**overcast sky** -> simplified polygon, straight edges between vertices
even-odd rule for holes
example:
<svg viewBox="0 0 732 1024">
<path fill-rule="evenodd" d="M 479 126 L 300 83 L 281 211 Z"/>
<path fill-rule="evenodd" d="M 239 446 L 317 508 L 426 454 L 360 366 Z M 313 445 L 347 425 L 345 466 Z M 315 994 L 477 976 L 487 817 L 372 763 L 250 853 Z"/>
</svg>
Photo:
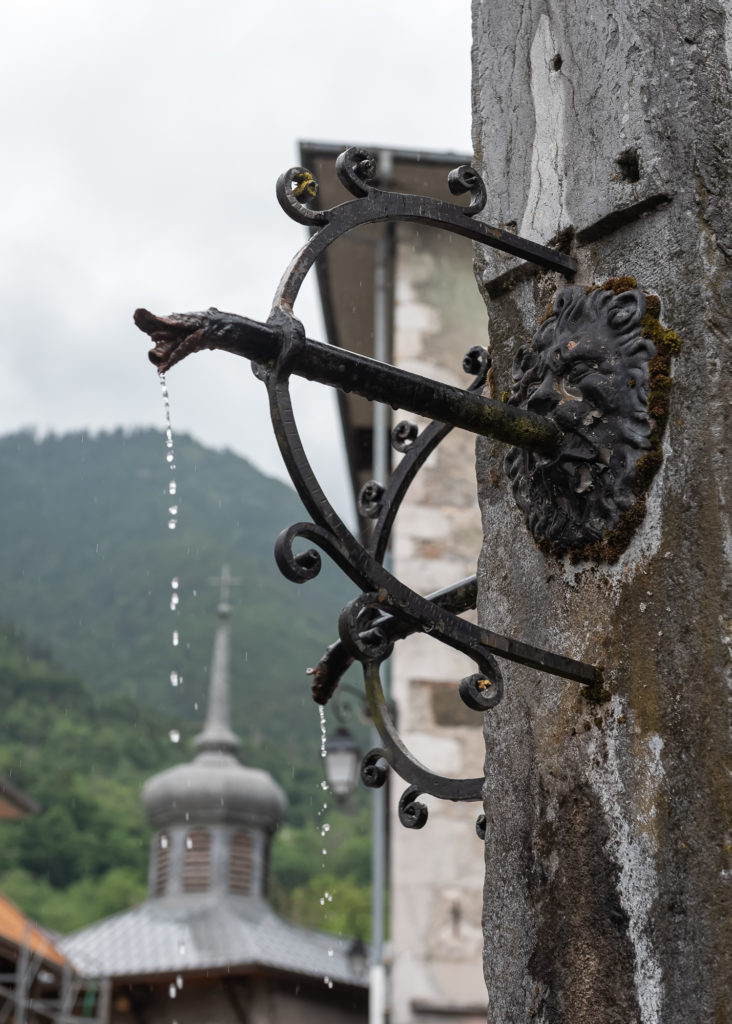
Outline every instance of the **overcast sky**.
<svg viewBox="0 0 732 1024">
<path fill-rule="evenodd" d="M 133 308 L 145 306 L 160 314 L 213 306 L 265 320 L 278 279 L 306 232 L 280 212 L 273 190 L 278 173 L 299 162 L 297 144 L 302 139 L 470 152 L 470 0 L 374 0 L 360 4 L 331 0 L 123 0 L 4 0 L 0 8 L 0 140 L 0 236 L 3 343 L 0 349 L 0 434 L 30 426 L 42 432 L 163 424 L 160 392 L 143 337 L 131 324 Z M 271 474 L 287 478 L 272 437 L 263 386 L 253 378 L 247 362 L 222 353 L 203 353 L 169 373 L 173 426 L 214 447 L 228 446 Z M 298 398 L 299 421 L 315 466 L 334 501 L 341 507 L 334 403 L 328 390 L 309 384 Z M 313 287 L 295 307 L 310 337 L 323 337 Z"/>
</svg>

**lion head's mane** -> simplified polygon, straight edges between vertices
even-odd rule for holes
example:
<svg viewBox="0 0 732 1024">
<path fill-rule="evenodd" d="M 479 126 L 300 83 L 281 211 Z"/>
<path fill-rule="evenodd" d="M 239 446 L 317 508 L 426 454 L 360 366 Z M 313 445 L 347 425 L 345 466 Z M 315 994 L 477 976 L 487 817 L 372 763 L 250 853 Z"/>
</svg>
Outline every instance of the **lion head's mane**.
<svg viewBox="0 0 732 1024">
<path fill-rule="evenodd" d="M 513 384 L 508 403 L 550 417 L 565 433 L 558 449 L 546 457 L 516 448 L 511 448 L 504 461 L 515 499 L 537 544 L 554 553 L 577 552 L 602 539 L 615 529 L 635 500 L 635 469 L 639 458 L 651 447 L 652 426 L 648 413 L 648 366 L 655 353 L 654 343 L 640 332 L 647 302 L 641 289 L 632 288 L 618 292 L 574 286 L 564 289 L 556 299 L 551 313 L 528 344 L 518 349 L 513 366 Z"/>
</svg>

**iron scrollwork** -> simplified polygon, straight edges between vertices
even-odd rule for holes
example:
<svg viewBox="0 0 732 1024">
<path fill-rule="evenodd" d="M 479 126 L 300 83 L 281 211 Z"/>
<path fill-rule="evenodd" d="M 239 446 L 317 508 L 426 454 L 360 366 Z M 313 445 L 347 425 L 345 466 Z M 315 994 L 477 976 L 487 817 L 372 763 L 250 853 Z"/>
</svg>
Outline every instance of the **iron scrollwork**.
<svg viewBox="0 0 732 1024">
<path fill-rule="evenodd" d="M 339 179 L 354 198 L 329 210 L 316 210 L 307 204 L 317 197 L 318 183 L 306 168 L 290 168 L 277 182 L 277 198 L 288 216 L 312 229 L 311 237 L 292 260 L 281 281 L 266 325 L 217 310 L 160 317 L 139 309 L 134 320 L 155 344 L 150 357 L 162 372 L 193 351 L 214 347 L 248 357 L 267 389 L 273 426 L 287 469 L 311 520 L 295 524 L 281 534 L 274 547 L 278 567 L 288 579 L 301 584 L 319 575 L 322 557 L 314 547 L 296 553 L 294 543 L 302 538 L 328 554 L 361 591 L 339 616 L 339 640 L 329 648 L 314 671 L 313 694 L 317 703 L 326 704 L 352 659 L 362 662 L 369 709 L 384 744 L 365 755 L 361 778 L 370 787 L 384 784 L 384 760 L 409 784 L 400 802 L 400 818 L 408 827 L 423 827 L 428 809 L 416 799 L 423 794 L 458 801 L 480 801 L 483 779 L 446 779 L 420 764 L 403 744 L 384 698 L 379 669 L 396 641 L 412 633 L 424 632 L 468 656 L 478 669 L 458 687 L 463 701 L 478 712 L 491 709 L 502 699 L 503 679 L 497 659 L 507 659 L 583 685 L 588 693 L 601 687 L 601 670 L 466 622 L 459 614 L 476 605 L 475 576 L 426 597 L 415 593 L 384 567 L 384 558 L 397 511 L 420 466 L 455 425 L 549 456 L 561 442 L 562 430 L 550 419 L 527 409 L 481 396 L 490 360 L 484 348 L 474 346 L 465 358 L 464 369 L 475 378 L 465 391 L 308 339 L 292 308 L 304 279 L 319 255 L 336 239 L 361 224 L 392 220 L 415 221 L 456 233 L 566 275 L 576 269 L 571 257 L 474 219 L 486 203 L 485 185 L 473 169 L 464 165 L 449 174 L 449 188 L 454 195 L 470 194 L 469 206 L 382 190 L 374 186 L 375 158 L 356 147 L 341 154 L 336 165 Z M 356 539 L 328 502 L 304 452 L 292 409 L 288 382 L 293 372 L 427 417 L 433 421 L 420 432 L 406 420 L 393 428 L 392 445 L 405 455 L 388 481 L 371 481 L 360 493 L 360 509 L 375 522 L 369 540 L 364 545 Z"/>
</svg>

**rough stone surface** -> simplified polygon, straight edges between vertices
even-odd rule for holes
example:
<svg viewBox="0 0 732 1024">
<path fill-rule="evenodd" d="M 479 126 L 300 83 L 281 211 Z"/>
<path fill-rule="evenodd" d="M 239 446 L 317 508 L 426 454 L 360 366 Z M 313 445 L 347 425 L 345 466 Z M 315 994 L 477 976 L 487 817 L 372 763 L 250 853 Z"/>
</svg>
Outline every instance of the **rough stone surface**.
<svg viewBox="0 0 732 1024">
<path fill-rule="evenodd" d="M 496 630 L 603 666 L 611 700 L 594 706 L 584 700 L 575 685 L 508 665 L 503 704 L 486 715 L 486 882 L 484 899 L 485 973 L 493 1024 L 723 1024 L 730 1021 L 730 868 L 729 695 L 732 642 L 729 424 L 732 398 L 731 155 L 729 121 L 732 56 L 732 5 L 728 2 L 655 2 L 579 5 L 563 0 L 474 0 L 474 143 L 489 195 L 484 219 L 543 242 L 561 236 L 579 262 L 578 285 L 629 274 L 662 299 L 662 321 L 681 335 L 662 465 L 649 492 L 647 516 L 617 565 L 571 564 L 539 552 L 513 502 L 503 470 L 504 446 L 478 442 L 478 477 L 485 536 L 480 572 L 480 621 Z M 515 261 L 479 251 L 475 266 L 489 309 L 496 395 L 509 388 L 512 360 L 565 280 L 556 275 L 512 272 Z"/>
</svg>

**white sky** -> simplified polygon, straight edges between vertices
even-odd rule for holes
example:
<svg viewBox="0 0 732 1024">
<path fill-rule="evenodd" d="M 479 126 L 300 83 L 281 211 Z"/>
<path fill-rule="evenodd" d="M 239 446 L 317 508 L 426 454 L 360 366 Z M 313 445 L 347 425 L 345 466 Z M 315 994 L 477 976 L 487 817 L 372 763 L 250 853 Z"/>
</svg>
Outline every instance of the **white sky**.
<svg viewBox="0 0 732 1024">
<path fill-rule="evenodd" d="M 299 161 L 297 143 L 302 139 L 470 152 L 470 0 L 374 0 L 359 5 L 337 0 L 144 0 L 4 0 L 0 7 L 0 226 L 0 296 L 4 338 L 0 350 L 0 434 L 28 426 L 43 432 L 162 424 L 162 406 L 155 372 L 146 359 L 146 339 L 132 326 L 131 314 L 140 305 L 162 314 L 213 306 L 265 320 L 280 275 L 305 236 L 305 229 L 286 218 L 275 201 L 274 184 L 279 173 Z M 220 352 L 193 356 L 169 374 L 174 429 L 189 432 L 211 447 L 231 447 L 269 474 L 287 478 L 272 436 L 263 386 L 253 378 L 248 363 Z M 337 506 L 344 506 L 335 404 L 328 389 L 304 384 L 298 392 L 299 423 L 316 471 Z M 313 287 L 295 308 L 311 337 L 323 338 Z"/>
</svg>

